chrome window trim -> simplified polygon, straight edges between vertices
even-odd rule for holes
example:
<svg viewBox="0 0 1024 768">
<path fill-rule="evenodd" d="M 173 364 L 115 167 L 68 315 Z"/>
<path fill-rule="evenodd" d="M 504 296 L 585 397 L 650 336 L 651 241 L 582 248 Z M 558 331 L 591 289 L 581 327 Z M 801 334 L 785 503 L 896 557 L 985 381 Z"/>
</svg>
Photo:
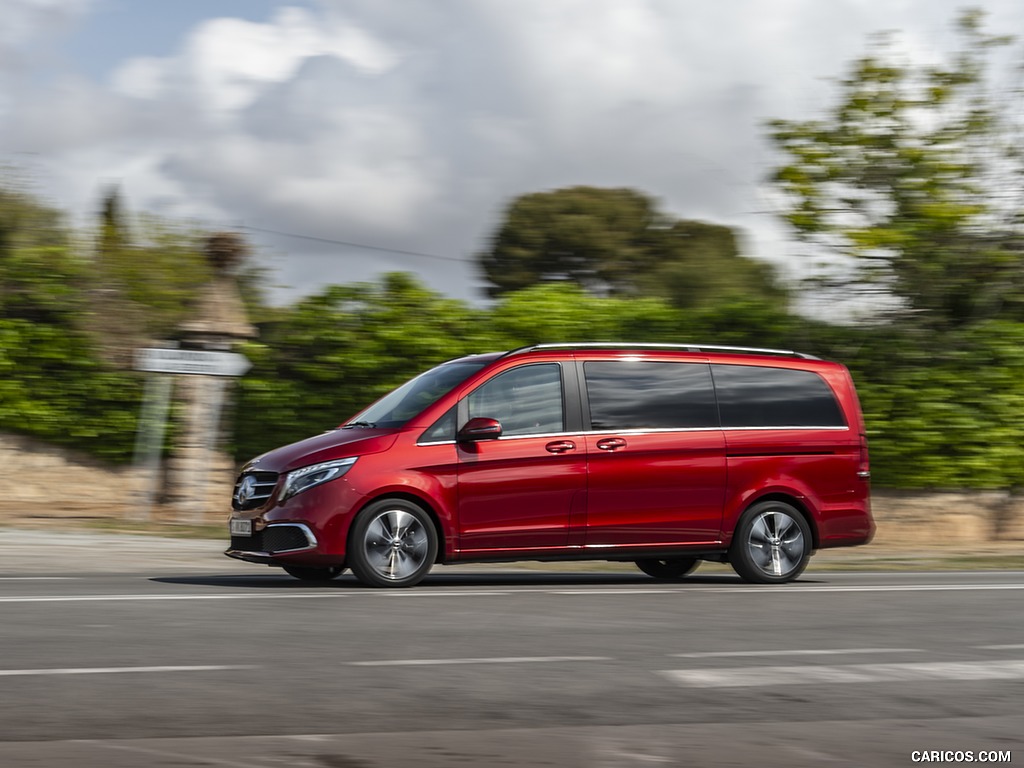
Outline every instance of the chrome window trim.
<svg viewBox="0 0 1024 768">
<path fill-rule="evenodd" d="M 733 353 L 793 356 L 808 360 L 819 360 L 820 358 L 791 350 L 769 348 L 720 345 L 693 344 L 600 342 L 564 342 L 529 345 L 508 351 L 502 357 L 524 354 L 531 351 L 566 350 L 606 351 L 655 350 L 670 350 L 697 353 Z"/>
<path fill-rule="evenodd" d="M 535 438 L 551 438 L 575 436 L 582 434 L 581 432 L 574 432 L 563 431 L 559 432 L 551 432 L 535 433 L 515 435 L 503 435 L 497 438 L 498 441 L 504 441 Z"/>
<path fill-rule="evenodd" d="M 811 426 L 806 425 L 802 426 L 759 426 L 737 427 L 726 427 L 721 429 L 728 432 L 741 431 L 771 431 L 786 430 L 790 431 L 805 430 L 811 430 L 820 431 L 824 430 L 831 431 L 850 431 L 849 426 Z"/>
<path fill-rule="evenodd" d="M 664 428 L 609 430 L 587 430 L 575 432 L 540 433 L 524 435 L 506 435 L 496 438 L 497 441 L 507 441 L 537 438 L 552 438 L 582 436 L 618 435 L 629 436 L 641 436 L 647 434 L 656 434 L 706 432 L 770 431 L 851 431 L 848 426 L 750 426 L 748 427 L 725 427 Z M 417 443 L 417 446 L 457 445 L 460 441 L 452 440 L 423 443 Z"/>
<path fill-rule="evenodd" d="M 581 434 L 588 435 L 631 435 L 635 436 L 658 433 L 713 432 L 760 431 L 782 430 L 787 431 L 805 430 L 849 431 L 849 426 L 751 426 L 749 427 L 719 427 L 667 428 L 638 429 L 634 428 L 619 430 L 596 430 L 586 431 Z"/>
<path fill-rule="evenodd" d="M 655 434 L 691 432 L 719 432 L 724 431 L 719 427 L 695 427 L 691 428 L 681 427 L 675 428 L 631 428 L 619 430 L 612 430 L 606 429 L 585 431 L 583 434 L 588 435 L 623 435 L 638 436 L 646 434 Z"/>
</svg>

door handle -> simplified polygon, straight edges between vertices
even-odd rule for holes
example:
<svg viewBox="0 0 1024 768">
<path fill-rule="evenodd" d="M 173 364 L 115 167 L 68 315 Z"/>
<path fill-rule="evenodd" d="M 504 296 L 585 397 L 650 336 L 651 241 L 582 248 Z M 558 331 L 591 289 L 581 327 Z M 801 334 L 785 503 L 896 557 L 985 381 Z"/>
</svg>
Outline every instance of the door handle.
<svg viewBox="0 0 1024 768">
<path fill-rule="evenodd" d="M 559 454 L 575 450 L 575 443 L 571 441 L 556 441 L 548 443 L 545 447 L 548 452 Z"/>
<path fill-rule="evenodd" d="M 627 444 L 625 440 L 621 438 L 607 438 L 598 441 L 596 445 L 598 449 L 606 451 L 614 451 L 625 447 Z"/>
</svg>

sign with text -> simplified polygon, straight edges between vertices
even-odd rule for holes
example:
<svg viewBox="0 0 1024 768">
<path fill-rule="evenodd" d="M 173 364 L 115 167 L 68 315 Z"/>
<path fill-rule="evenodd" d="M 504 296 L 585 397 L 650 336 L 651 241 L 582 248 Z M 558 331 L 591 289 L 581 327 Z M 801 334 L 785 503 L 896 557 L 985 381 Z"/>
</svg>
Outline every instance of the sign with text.
<svg viewBox="0 0 1024 768">
<path fill-rule="evenodd" d="M 134 366 L 136 370 L 159 373 L 208 375 L 233 377 L 242 376 L 251 366 L 250 360 L 239 353 L 199 350 L 153 348 L 141 348 L 136 350 Z"/>
</svg>

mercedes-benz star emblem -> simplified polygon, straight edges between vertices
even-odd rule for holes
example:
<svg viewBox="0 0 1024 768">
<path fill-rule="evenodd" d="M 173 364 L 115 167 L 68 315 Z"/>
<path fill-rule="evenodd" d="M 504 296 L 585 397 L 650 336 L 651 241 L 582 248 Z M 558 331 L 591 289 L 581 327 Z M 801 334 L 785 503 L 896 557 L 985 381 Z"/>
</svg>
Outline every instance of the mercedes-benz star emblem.
<svg viewBox="0 0 1024 768">
<path fill-rule="evenodd" d="M 240 484 L 236 494 L 236 500 L 240 506 L 244 506 L 254 495 L 256 488 L 256 481 L 254 476 L 248 474 Z"/>
</svg>

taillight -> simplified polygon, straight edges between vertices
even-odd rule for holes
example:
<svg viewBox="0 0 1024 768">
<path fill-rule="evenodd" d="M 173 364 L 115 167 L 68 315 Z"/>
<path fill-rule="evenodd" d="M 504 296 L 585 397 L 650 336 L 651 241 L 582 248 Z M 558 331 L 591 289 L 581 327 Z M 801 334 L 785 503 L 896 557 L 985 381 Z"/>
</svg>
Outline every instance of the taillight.
<svg viewBox="0 0 1024 768">
<path fill-rule="evenodd" d="M 857 472 L 858 477 L 865 479 L 869 479 L 871 475 L 870 468 L 870 463 L 868 445 L 866 435 L 861 434 L 860 439 L 859 462 Z"/>
</svg>

